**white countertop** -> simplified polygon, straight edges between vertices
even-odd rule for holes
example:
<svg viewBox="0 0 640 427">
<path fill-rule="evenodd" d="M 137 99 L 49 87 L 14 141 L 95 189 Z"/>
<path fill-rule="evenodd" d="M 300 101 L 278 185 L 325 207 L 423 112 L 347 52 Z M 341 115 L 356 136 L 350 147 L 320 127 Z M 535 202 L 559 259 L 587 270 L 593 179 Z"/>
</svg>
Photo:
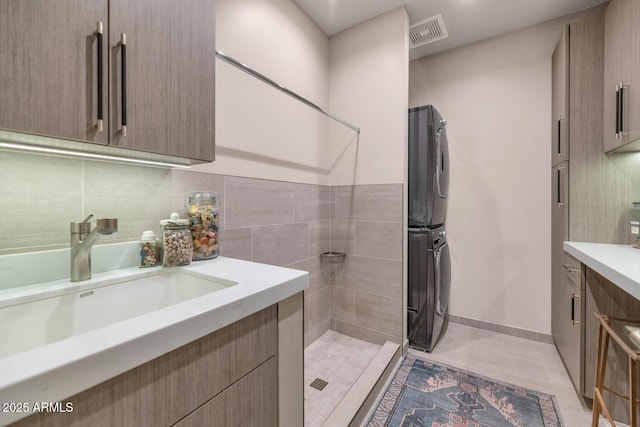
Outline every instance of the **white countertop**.
<svg viewBox="0 0 640 427">
<path fill-rule="evenodd" d="M 640 300 L 640 249 L 636 249 L 629 245 L 576 242 L 566 242 L 565 240 L 563 247 L 565 251 L 637 299 Z"/>
<path fill-rule="evenodd" d="M 283 300 L 307 288 L 309 283 L 308 272 L 222 257 L 211 260 L 199 262 L 180 268 L 238 283 L 229 288 L 193 299 L 34 349 L 0 359 L 0 402 L 58 402 L 197 339 Z M 90 281 L 76 284 L 63 280 L 9 290 L 0 293 L 0 306 L 8 304 L 12 301 L 28 301 L 37 291 L 45 292 L 48 296 L 70 291 L 63 284 L 75 291 L 97 284 L 120 281 L 124 278 L 152 274 L 152 270 L 133 267 L 97 274 Z M 0 425 L 4 425 L 30 414 L 0 413 Z"/>
</svg>

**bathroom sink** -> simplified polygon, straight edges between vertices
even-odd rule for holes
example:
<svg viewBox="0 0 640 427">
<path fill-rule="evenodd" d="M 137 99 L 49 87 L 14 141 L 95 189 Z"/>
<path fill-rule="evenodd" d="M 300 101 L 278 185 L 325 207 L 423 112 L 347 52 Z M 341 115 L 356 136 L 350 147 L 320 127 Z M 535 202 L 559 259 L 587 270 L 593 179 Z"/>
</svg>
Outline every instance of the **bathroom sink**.
<svg viewBox="0 0 640 427">
<path fill-rule="evenodd" d="M 102 284 L 98 283 L 92 288 L 11 305 L 0 309 L 0 324 L 13 326 L 9 328 L 0 328 L 0 359 L 97 329 L 158 310 L 231 287 L 238 283 L 232 281 L 181 269 L 162 269 L 157 274 L 134 278 L 125 278 L 117 283 Z"/>
</svg>

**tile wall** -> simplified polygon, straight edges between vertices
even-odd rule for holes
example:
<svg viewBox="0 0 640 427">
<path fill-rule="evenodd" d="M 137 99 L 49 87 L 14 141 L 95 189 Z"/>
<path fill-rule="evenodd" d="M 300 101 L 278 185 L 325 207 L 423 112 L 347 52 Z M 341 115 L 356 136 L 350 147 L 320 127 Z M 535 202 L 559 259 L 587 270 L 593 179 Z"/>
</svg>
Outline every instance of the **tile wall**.
<svg viewBox="0 0 640 427">
<path fill-rule="evenodd" d="M 306 346 L 330 329 L 361 339 L 380 344 L 387 340 L 401 343 L 402 251 L 402 188 L 400 184 L 333 187 L 203 173 L 63 158 L 34 154 L 0 152 L 0 213 L 8 226 L 3 229 L 4 238 L 0 240 L 0 255 L 69 247 L 69 221 L 80 221 L 90 213 L 99 217 L 117 217 L 119 224 L 118 233 L 101 238 L 101 242 L 136 241 L 143 230 L 157 230 L 159 221 L 175 211 L 182 213 L 185 194 L 192 191 L 214 191 L 219 193 L 221 204 L 221 255 L 305 270 L 310 273 L 310 286 L 305 292 L 304 329 Z M 330 279 L 330 269 L 321 264 L 319 254 L 330 250 L 346 252 L 346 260 L 335 280 Z"/>
<path fill-rule="evenodd" d="M 331 329 L 361 339 L 381 345 L 387 340 L 397 343 L 402 343 L 402 240 L 404 232 L 402 226 L 402 184 L 383 184 L 379 185 L 340 186 L 332 187 L 332 197 L 334 213 L 331 223 L 331 250 L 338 252 L 343 252 L 347 254 L 343 269 L 331 286 Z"/>
<path fill-rule="evenodd" d="M 69 247 L 69 223 L 82 221 L 88 214 L 94 214 L 94 218 L 109 217 L 118 217 L 118 232 L 101 238 L 101 242 L 109 242 L 137 240 L 144 229 L 157 230 L 159 220 L 165 218 L 171 211 L 171 170 L 31 154 L 0 151 L 0 214 L 3 219 L 3 237 L 0 241 L 0 255 L 5 254 Z"/>
<path fill-rule="evenodd" d="M 330 250 L 331 202 L 331 187 L 202 173 L 188 171 L 174 170 L 172 178 L 173 198 L 172 207 L 179 211 L 183 204 L 185 192 L 201 190 L 219 192 L 222 208 L 220 243 L 220 255 L 304 270 L 310 272 L 310 287 L 305 291 L 304 306 L 304 323 L 305 347 L 330 328 L 330 308 L 331 296 L 327 278 L 321 268 L 319 254 Z"/>
</svg>

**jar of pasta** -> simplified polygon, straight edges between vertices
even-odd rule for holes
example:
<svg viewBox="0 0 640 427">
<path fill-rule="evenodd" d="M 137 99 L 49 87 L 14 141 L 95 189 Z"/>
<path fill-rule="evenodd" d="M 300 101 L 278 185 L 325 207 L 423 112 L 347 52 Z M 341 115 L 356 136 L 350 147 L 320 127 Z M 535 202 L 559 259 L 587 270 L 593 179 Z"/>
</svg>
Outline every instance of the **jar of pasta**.
<svg viewBox="0 0 640 427">
<path fill-rule="evenodd" d="M 193 247 L 191 235 L 189 228 L 189 221 L 185 219 L 180 219 L 178 213 L 173 213 L 169 219 L 160 221 L 160 239 L 162 259 L 163 266 L 168 267 L 187 265 L 191 263 L 192 257 Z"/>
<path fill-rule="evenodd" d="M 193 254 L 193 260 L 202 260 L 211 259 L 217 257 L 219 252 L 219 211 L 220 207 L 219 202 L 218 193 L 214 192 L 192 192 L 186 194 L 185 203 L 185 209 L 188 220 L 194 247 Z"/>
</svg>

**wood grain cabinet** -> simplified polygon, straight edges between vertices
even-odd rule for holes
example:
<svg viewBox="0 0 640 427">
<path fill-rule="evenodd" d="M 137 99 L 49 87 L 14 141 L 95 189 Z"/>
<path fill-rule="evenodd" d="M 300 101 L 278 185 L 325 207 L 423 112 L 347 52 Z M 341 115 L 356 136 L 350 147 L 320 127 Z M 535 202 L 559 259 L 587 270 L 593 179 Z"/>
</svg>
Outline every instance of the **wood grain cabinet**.
<svg viewBox="0 0 640 427">
<path fill-rule="evenodd" d="M 30 0 L 0 0 L 0 128 L 30 133 L 107 144 L 109 139 L 106 127 L 102 132 L 98 132 L 98 93 L 107 94 L 107 78 L 103 79 L 102 86 L 98 88 L 98 49 L 97 22 L 108 23 L 108 0 L 70 0 L 52 1 Z M 104 121 L 108 121 L 107 100 L 103 98 L 102 105 Z M 101 52 L 106 52 L 107 38 L 102 38 Z M 106 73 L 106 60 L 103 64 Z"/>
<path fill-rule="evenodd" d="M 602 127 L 603 13 L 598 13 L 565 26 L 552 57 L 552 124 L 551 147 L 552 157 L 551 180 L 551 203 L 552 233 L 551 237 L 552 335 L 556 346 L 577 391 L 582 392 L 584 384 L 583 371 L 584 345 L 582 323 L 584 308 L 584 289 L 579 262 L 564 252 L 562 243 L 569 240 L 584 241 L 599 241 L 603 232 L 601 221 L 594 213 L 599 210 L 600 194 L 593 191 L 594 185 L 590 178 L 592 158 L 603 157 L 601 141 Z"/>
<path fill-rule="evenodd" d="M 569 26 L 567 25 L 563 30 L 560 38 L 553 53 L 552 60 L 552 133 L 551 167 L 555 166 L 564 161 L 569 160 L 568 127 L 569 100 L 568 85 L 569 78 L 568 74 L 569 70 Z"/>
<path fill-rule="evenodd" d="M 12 424 L 13 427 L 156 426 L 188 425 L 211 426 L 253 426 L 276 427 L 278 423 L 279 390 L 278 341 L 278 307 L 274 305 L 141 365 L 65 400 L 73 403 L 74 411 L 65 413 L 47 412 L 37 413 Z M 302 324 L 297 341 L 302 352 Z"/>
<path fill-rule="evenodd" d="M 36 0 L 0 0 L 0 96 L 0 128 L 36 134 L 111 145 L 119 147 L 206 161 L 214 160 L 215 142 L 214 110 L 215 106 L 215 2 L 211 0 L 187 0 L 179 2 L 164 0 L 67 0 L 52 2 Z M 105 125 L 99 128 L 100 117 Z"/>
<path fill-rule="evenodd" d="M 611 0 L 605 11 L 605 29 L 604 96 L 603 137 L 604 151 L 608 152 L 613 150 L 624 151 L 637 151 L 640 147 L 640 142 L 635 143 L 640 137 L 640 76 L 637 71 L 640 67 L 640 30 L 637 23 L 640 19 L 640 3 L 636 0 Z"/>
</svg>

